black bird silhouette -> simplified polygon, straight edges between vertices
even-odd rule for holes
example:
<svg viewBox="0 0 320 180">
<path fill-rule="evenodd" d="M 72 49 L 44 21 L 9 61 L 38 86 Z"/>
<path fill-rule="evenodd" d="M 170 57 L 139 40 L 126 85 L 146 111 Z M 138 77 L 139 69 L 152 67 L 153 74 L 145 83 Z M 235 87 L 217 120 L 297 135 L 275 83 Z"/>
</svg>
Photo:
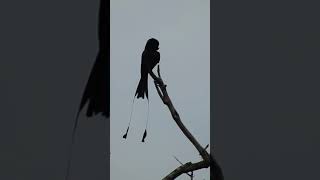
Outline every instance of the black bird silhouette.
<svg viewBox="0 0 320 180">
<path fill-rule="evenodd" d="M 135 96 L 137 96 L 137 99 L 140 98 L 144 99 L 145 96 L 149 102 L 148 95 L 148 74 L 150 74 L 153 79 L 157 82 L 160 82 L 159 78 L 152 72 L 152 70 L 160 61 L 160 54 L 157 50 L 159 49 L 159 41 L 153 38 L 152 38 L 147 41 L 147 42 L 144 50 L 142 54 L 141 63 L 141 69 L 140 74 L 141 72 L 141 77 L 135 93 Z M 124 140 L 125 138 L 126 140 L 129 129 L 131 121 L 131 117 L 130 115 L 130 119 L 128 127 L 125 134 L 123 136 Z M 144 142 L 147 135 L 147 130 L 145 129 L 142 140 L 142 142 Z M 132 115 L 132 109 L 131 111 L 131 115 Z M 148 105 L 149 107 L 149 103 L 148 101 Z"/>
<path fill-rule="evenodd" d="M 157 50 L 159 49 L 159 43 L 157 39 L 152 38 L 147 41 L 147 42 L 144 50 L 142 55 L 141 66 L 141 76 L 135 95 L 137 95 L 137 98 L 140 98 L 140 96 L 143 100 L 145 95 L 148 100 L 148 73 L 151 75 L 154 80 L 156 80 L 158 79 L 151 70 L 160 62 L 160 54 Z"/>
<path fill-rule="evenodd" d="M 100 0 L 99 19 L 98 29 L 99 49 L 97 57 L 91 72 L 86 86 L 82 97 L 78 111 L 76 117 L 72 132 L 72 141 L 70 149 L 66 176 L 65 177 L 66 180 L 69 178 L 71 162 L 72 153 L 72 149 L 75 139 L 76 130 L 77 130 L 79 114 L 85 105 L 88 104 L 86 115 L 87 117 L 91 117 L 99 113 L 100 113 L 106 118 L 110 117 L 110 60 L 109 53 L 110 55 L 109 41 L 110 37 L 107 31 L 108 27 L 106 27 L 110 25 L 110 20 L 107 13 L 109 7 L 106 0 Z"/>
<path fill-rule="evenodd" d="M 102 113 L 103 116 L 108 117 L 110 116 L 110 74 L 109 45 L 108 41 L 109 37 L 107 31 L 107 26 L 109 23 L 109 18 L 107 18 L 107 5 L 106 0 L 100 0 L 99 20 L 98 31 L 99 45 L 99 49 L 95 64 L 94 65 L 90 75 L 84 92 L 81 101 L 77 117 L 84 106 L 88 101 L 87 117 L 90 117 L 99 113 Z"/>
</svg>

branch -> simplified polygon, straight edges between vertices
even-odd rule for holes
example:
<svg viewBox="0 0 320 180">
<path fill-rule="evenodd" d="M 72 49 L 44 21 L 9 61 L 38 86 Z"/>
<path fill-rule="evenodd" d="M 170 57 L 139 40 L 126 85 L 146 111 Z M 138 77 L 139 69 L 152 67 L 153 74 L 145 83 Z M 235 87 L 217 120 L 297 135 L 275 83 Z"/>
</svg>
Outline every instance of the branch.
<svg viewBox="0 0 320 180">
<path fill-rule="evenodd" d="M 164 178 L 161 180 L 172 180 L 176 178 L 182 174 L 190 172 L 204 168 L 208 168 L 209 166 L 209 164 L 204 160 L 196 163 L 193 163 L 189 162 L 177 168 Z"/>
<path fill-rule="evenodd" d="M 192 180 L 194 176 L 193 175 L 193 171 L 191 171 L 190 175 L 188 172 L 186 173 L 191 179 Z M 174 156 L 175 160 L 176 159 L 182 166 L 183 164 L 178 158 Z"/>
<path fill-rule="evenodd" d="M 221 169 L 216 162 L 212 155 L 208 155 L 210 154 L 205 149 L 209 146 L 207 145 L 204 149 L 184 125 L 181 120 L 181 119 L 172 102 L 167 92 L 166 87 L 167 87 L 163 82 L 162 78 L 161 77 L 159 64 L 157 70 L 159 78 L 154 82 L 157 91 L 164 104 L 168 107 L 171 114 L 174 120 L 180 129 L 184 134 L 190 141 L 198 151 L 201 156 L 203 160 L 199 162 L 195 163 L 193 163 L 189 162 L 177 168 L 164 178 L 162 179 L 165 180 L 172 180 L 177 177 L 184 173 L 192 172 L 193 171 L 204 168 L 207 168 L 211 166 L 213 168 L 217 168 L 217 172 L 213 173 L 214 175 L 218 173 L 218 176 L 216 176 L 216 180 L 223 180 L 223 177 Z"/>
</svg>

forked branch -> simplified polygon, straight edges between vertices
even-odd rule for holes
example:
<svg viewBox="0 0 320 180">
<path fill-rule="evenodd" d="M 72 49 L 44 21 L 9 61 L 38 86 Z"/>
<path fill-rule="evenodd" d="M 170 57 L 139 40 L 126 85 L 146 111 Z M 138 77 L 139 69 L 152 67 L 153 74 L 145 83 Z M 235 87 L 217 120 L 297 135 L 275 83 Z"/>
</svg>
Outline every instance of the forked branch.
<svg viewBox="0 0 320 180">
<path fill-rule="evenodd" d="M 198 142 L 190 132 L 184 125 L 169 96 L 166 89 L 167 86 L 163 83 L 160 72 L 160 67 L 158 66 L 157 68 L 158 78 L 154 83 L 157 91 L 164 104 L 168 107 L 171 114 L 174 120 L 180 129 L 189 140 L 194 146 L 197 149 L 203 160 L 199 162 L 195 163 L 188 162 L 178 167 L 165 177 L 164 176 L 163 180 L 172 180 L 184 173 L 192 172 L 199 169 L 211 167 L 212 171 L 213 171 L 213 175 L 212 175 L 215 180 L 223 180 L 223 177 L 221 169 L 218 165 L 216 161 L 213 157 L 213 155 L 210 155 L 205 149 L 209 146 L 207 145 L 204 149 Z"/>
</svg>

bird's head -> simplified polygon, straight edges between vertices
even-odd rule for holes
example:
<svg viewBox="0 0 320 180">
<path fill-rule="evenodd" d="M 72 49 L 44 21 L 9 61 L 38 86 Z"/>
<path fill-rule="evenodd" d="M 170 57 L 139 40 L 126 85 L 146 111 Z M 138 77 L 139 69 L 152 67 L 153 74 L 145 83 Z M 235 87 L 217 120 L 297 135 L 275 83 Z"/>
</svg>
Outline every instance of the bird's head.
<svg viewBox="0 0 320 180">
<path fill-rule="evenodd" d="M 159 49 L 159 41 L 153 38 L 152 38 L 148 40 L 145 47 L 145 50 L 148 50 L 155 51 Z"/>
</svg>

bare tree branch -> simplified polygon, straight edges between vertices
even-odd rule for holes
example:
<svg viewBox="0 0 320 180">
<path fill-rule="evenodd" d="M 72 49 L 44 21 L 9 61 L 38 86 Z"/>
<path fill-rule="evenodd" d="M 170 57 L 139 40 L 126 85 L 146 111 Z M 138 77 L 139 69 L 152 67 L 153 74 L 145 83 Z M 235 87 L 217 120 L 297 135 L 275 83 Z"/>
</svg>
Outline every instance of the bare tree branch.
<svg viewBox="0 0 320 180">
<path fill-rule="evenodd" d="M 186 173 L 191 179 L 192 180 L 194 176 L 193 173 L 193 172 L 192 170 L 190 174 L 188 173 Z M 183 164 L 177 157 L 173 156 L 182 166 Z"/>
<path fill-rule="evenodd" d="M 190 141 L 198 151 L 201 156 L 203 160 L 199 162 L 195 163 L 188 162 L 188 163 L 182 165 L 177 168 L 164 178 L 162 179 L 165 180 L 172 180 L 184 173 L 192 172 L 199 169 L 211 167 L 216 169 L 212 171 L 218 171 L 214 173 L 217 176 L 212 176 L 217 180 L 223 180 L 223 177 L 221 169 L 218 165 L 213 156 L 209 154 L 205 149 L 209 146 L 207 145 L 204 149 L 198 142 L 194 137 L 184 125 L 181 120 L 181 119 L 172 102 L 167 92 L 166 87 L 167 87 L 163 82 L 162 78 L 161 77 L 159 64 L 157 70 L 159 78 L 154 82 L 157 91 L 164 104 L 168 107 L 171 114 L 174 120 L 180 129 L 184 134 Z"/>
</svg>

